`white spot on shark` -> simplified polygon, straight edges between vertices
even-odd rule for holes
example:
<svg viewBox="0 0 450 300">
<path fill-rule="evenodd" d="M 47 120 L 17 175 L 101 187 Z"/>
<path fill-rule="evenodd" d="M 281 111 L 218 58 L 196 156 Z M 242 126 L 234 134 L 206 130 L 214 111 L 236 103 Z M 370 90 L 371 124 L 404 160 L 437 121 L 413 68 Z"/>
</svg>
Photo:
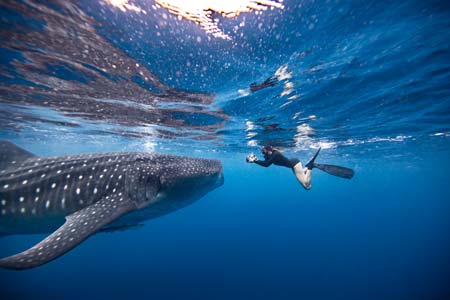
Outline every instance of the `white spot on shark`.
<svg viewBox="0 0 450 300">
<path fill-rule="evenodd" d="M 81 190 L 79 189 L 81 188 L 77 188 L 76 190 L 76 194 L 79 195 Z"/>
<path fill-rule="evenodd" d="M 23 202 L 24 201 L 24 197 L 22 195 L 19 199 L 20 202 Z"/>
<path fill-rule="evenodd" d="M 46 209 L 48 209 L 50 205 L 50 201 L 48 199 L 45 204 Z"/>
<path fill-rule="evenodd" d="M 10 185 L 6 184 L 2 187 L 5 189 L 7 189 L 9 186 Z"/>
<path fill-rule="evenodd" d="M 24 185 L 28 183 L 28 182 L 29 181 L 25 180 L 21 183 Z"/>
<path fill-rule="evenodd" d="M 51 186 L 52 190 L 53 189 L 56 187 L 56 183 L 53 183 Z"/>
</svg>

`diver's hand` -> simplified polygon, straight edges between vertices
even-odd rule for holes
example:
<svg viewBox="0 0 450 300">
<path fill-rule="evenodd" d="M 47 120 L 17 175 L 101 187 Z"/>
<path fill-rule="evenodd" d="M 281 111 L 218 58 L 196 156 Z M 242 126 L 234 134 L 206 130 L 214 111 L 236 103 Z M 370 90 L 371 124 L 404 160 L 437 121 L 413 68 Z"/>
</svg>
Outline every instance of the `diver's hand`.
<svg viewBox="0 0 450 300">
<path fill-rule="evenodd" d="M 256 155 L 252 153 L 253 154 L 249 154 L 246 158 L 247 163 L 253 163 L 258 160 L 257 159 Z"/>
</svg>

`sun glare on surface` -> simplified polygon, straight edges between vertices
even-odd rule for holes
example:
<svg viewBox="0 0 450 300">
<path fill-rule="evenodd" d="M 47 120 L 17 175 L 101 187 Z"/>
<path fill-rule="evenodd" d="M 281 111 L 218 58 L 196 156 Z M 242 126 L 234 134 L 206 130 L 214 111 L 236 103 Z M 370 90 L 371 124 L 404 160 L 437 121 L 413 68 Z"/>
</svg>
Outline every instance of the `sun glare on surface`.
<svg viewBox="0 0 450 300">
<path fill-rule="evenodd" d="M 126 10 L 134 11 L 140 13 L 147 13 L 139 7 L 129 2 L 131 1 L 127 0 L 106 0 L 106 2 L 115 7 L 118 8 L 124 12 L 128 11 Z"/>
<path fill-rule="evenodd" d="M 230 36 L 222 31 L 218 26 L 218 20 L 212 18 L 213 13 L 218 13 L 227 18 L 232 18 L 237 16 L 241 13 L 267 10 L 268 8 L 275 9 L 273 8 L 283 9 L 282 0 L 277 1 L 267 0 L 227 0 L 223 1 L 211 0 L 155 0 L 156 6 L 165 8 L 171 13 L 177 15 L 180 20 L 185 19 L 196 23 L 209 34 L 217 38 L 232 40 Z M 133 4 L 128 0 L 104 0 L 109 4 L 120 9 L 124 12 L 128 10 L 145 13 L 145 11 Z"/>
</svg>

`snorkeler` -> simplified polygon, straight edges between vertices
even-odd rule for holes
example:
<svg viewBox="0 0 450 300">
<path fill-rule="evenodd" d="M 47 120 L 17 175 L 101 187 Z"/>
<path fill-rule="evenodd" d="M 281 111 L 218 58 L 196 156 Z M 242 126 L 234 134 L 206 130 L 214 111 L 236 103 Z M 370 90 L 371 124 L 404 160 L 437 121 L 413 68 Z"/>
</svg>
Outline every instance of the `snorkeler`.
<svg viewBox="0 0 450 300">
<path fill-rule="evenodd" d="M 277 77 L 273 76 L 272 76 L 268 78 L 263 82 L 264 83 L 258 84 L 255 82 L 251 84 L 250 83 L 249 89 L 252 91 L 250 92 L 255 92 L 262 89 L 275 86 L 278 82 L 278 81 Z"/>
<path fill-rule="evenodd" d="M 261 148 L 265 161 L 259 161 L 255 155 L 251 154 L 247 156 L 246 161 L 249 163 L 255 163 L 261 166 L 266 167 L 270 166 L 271 164 L 291 168 L 300 184 L 308 191 L 311 187 L 311 172 L 314 167 L 332 175 L 348 179 L 351 179 L 354 175 L 354 171 L 351 169 L 339 166 L 314 163 L 321 149 L 320 147 L 310 161 L 303 167 L 301 162 L 295 158 L 287 158 L 278 150 L 271 146 L 264 146 Z"/>
</svg>

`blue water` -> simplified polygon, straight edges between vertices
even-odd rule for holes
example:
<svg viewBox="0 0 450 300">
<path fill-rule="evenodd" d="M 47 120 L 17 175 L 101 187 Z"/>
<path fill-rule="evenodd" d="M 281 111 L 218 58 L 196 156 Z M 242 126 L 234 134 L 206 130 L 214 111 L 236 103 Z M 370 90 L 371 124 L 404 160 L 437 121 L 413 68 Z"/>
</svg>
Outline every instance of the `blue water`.
<svg viewBox="0 0 450 300">
<path fill-rule="evenodd" d="M 194 23 L 169 13 L 164 7 L 153 8 L 153 1 L 132 1 L 147 14 L 121 10 L 100 0 L 71 3 L 52 1 L 1 2 L 0 39 L 0 139 L 10 141 L 40 156 L 112 151 L 149 151 L 221 159 L 224 166 L 225 184 L 188 207 L 145 223 L 144 227 L 118 232 L 97 234 L 57 260 L 35 269 L 20 272 L 0 270 L 0 295 L 2 299 L 78 299 L 82 298 L 135 299 L 450 299 L 450 211 L 448 173 L 450 162 L 450 7 L 448 1 L 283 1 L 284 9 L 270 9 L 259 14 L 245 12 L 230 20 L 217 15 L 220 29 L 230 36 L 230 41 L 211 36 Z M 313 189 L 305 192 L 288 169 L 273 166 L 267 169 L 245 163 L 245 156 L 252 151 L 260 157 L 259 146 L 271 144 L 283 149 L 286 155 L 306 162 L 320 145 L 319 162 L 352 167 L 357 175 L 349 181 L 313 170 Z M 45 235 L 19 235 L 0 238 L 0 257 L 23 251 L 43 239 Z M 277 85 L 252 93 L 247 86 L 275 75 L 284 69 Z"/>
</svg>

